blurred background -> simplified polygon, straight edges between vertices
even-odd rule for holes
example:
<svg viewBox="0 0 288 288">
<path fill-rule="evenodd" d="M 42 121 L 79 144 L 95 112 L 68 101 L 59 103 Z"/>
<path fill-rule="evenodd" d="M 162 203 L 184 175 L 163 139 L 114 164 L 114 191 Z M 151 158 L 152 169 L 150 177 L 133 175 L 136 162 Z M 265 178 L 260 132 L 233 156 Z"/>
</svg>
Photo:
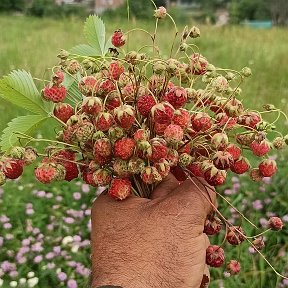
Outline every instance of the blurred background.
<svg viewBox="0 0 288 288">
<path fill-rule="evenodd" d="M 89 259 L 90 207 L 95 195 L 95 190 L 80 181 L 49 185 L 38 184 L 34 179 L 32 166 L 18 181 L 8 182 L 4 187 L 0 187 L 0 287 L 37 287 L 41 288 L 56 287 L 88 287 L 90 263 Z M 186 25 L 197 25 L 201 31 L 201 37 L 194 40 L 203 55 L 215 66 L 240 70 L 247 65 L 252 69 L 253 74 L 242 86 L 243 102 L 252 109 L 260 109 L 265 103 L 271 103 L 288 113 L 288 0 L 183 0 L 171 1 L 155 1 L 158 6 L 166 6 L 168 11 L 174 18 L 179 26 L 179 32 Z M 105 23 L 108 36 L 116 29 L 126 30 L 140 26 L 152 32 L 154 28 L 153 5 L 147 0 L 0 0 L 0 78 L 14 69 L 24 69 L 31 72 L 34 77 L 49 79 L 50 71 L 46 69 L 57 65 L 57 55 L 61 49 L 69 50 L 73 46 L 85 42 L 82 31 L 85 18 L 90 14 L 100 14 Z M 280 216 L 287 227 L 288 219 L 288 209 L 287 152 L 276 153 L 272 156 L 278 160 L 279 172 L 271 179 L 265 179 L 264 183 L 254 183 L 246 176 L 232 176 L 219 191 L 254 223 L 264 229 L 270 216 Z M 226 287 L 261 288 L 288 287 L 288 281 L 276 276 L 271 267 L 246 243 L 236 248 L 226 246 L 226 259 L 241 259 L 242 271 L 239 276 L 231 277 L 222 269 L 212 270 L 212 281 L 210 287 Z M 279 272 L 288 275 L 288 247 L 287 242 L 288 228 L 279 233 L 268 233 L 263 240 L 268 243 L 263 252 Z M 12 118 L 25 114 L 24 110 L 11 105 L 0 98 L 0 132 L 4 129 Z M 159 24 L 158 46 L 167 54 L 174 35 L 172 23 L 167 19 Z M 247 234 L 253 235 L 263 230 L 257 230 L 241 220 L 238 214 L 223 201 L 219 200 L 220 209 L 231 222 L 244 227 Z M 142 34 L 134 33 L 129 44 L 130 49 L 140 48 L 147 40 Z M 53 137 L 55 122 L 42 128 L 42 137 Z M 281 133 L 287 134 L 288 122 L 281 117 L 278 124 Z M 211 239 L 211 243 L 221 243 L 225 234 L 223 230 L 219 237 Z M 39 89 L 43 89 L 43 81 L 34 80 Z M 127 21 L 127 3 L 129 4 L 130 22 Z M 267 119 L 273 121 L 277 114 Z"/>
</svg>

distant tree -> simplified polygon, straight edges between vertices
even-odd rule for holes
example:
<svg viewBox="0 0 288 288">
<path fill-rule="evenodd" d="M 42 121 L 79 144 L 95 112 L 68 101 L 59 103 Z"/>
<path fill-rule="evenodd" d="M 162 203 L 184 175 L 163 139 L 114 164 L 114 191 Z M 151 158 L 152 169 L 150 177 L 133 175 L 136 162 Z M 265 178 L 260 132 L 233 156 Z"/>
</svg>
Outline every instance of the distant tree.
<svg viewBox="0 0 288 288">
<path fill-rule="evenodd" d="M 288 1 L 286 0 L 273 0 L 271 5 L 271 9 L 272 19 L 275 25 L 288 25 Z"/>
<path fill-rule="evenodd" d="M 18 11 L 20 11 L 20 12 L 25 10 L 25 0 L 0 0 L 0 12 Z"/>
</svg>

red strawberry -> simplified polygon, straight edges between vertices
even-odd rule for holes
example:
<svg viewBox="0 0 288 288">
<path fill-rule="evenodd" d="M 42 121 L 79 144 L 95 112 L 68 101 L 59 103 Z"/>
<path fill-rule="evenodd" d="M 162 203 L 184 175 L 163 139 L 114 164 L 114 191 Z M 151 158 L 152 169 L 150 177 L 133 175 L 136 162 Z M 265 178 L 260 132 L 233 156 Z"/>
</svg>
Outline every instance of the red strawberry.
<svg viewBox="0 0 288 288">
<path fill-rule="evenodd" d="M 248 171 L 250 168 L 251 167 L 249 162 L 247 158 L 241 157 L 238 158 L 238 159 L 234 161 L 234 162 L 230 167 L 231 171 L 237 174 L 242 174 Z"/>
<path fill-rule="evenodd" d="M 131 195 L 132 185 L 129 179 L 125 178 L 120 178 L 122 179 L 116 178 L 112 180 L 108 191 L 108 195 L 117 200 L 123 200 L 130 196 Z"/>
<path fill-rule="evenodd" d="M 237 122 L 242 125 L 247 126 L 246 128 L 250 127 L 250 128 L 254 129 L 255 128 L 257 124 L 261 122 L 261 118 L 260 114 L 259 114 L 255 112 L 251 111 L 241 115 L 238 117 Z"/>
<path fill-rule="evenodd" d="M 268 159 L 264 160 L 260 163 L 258 168 L 262 176 L 266 177 L 270 177 L 275 174 L 277 170 L 277 166 L 275 161 L 273 160 Z"/>
<path fill-rule="evenodd" d="M 135 141 L 148 140 L 149 138 L 149 131 L 144 129 L 139 129 L 134 133 L 133 137 Z"/>
<path fill-rule="evenodd" d="M 160 160 L 159 161 L 159 162 L 153 164 L 153 165 L 157 170 L 160 175 L 161 175 L 162 179 L 163 179 L 168 175 L 170 171 L 170 167 L 169 163 L 166 159 L 162 159 Z"/>
<path fill-rule="evenodd" d="M 104 186 L 109 185 L 112 179 L 112 174 L 109 170 L 105 169 L 97 169 L 93 174 L 93 179 L 97 186 Z"/>
<path fill-rule="evenodd" d="M 137 101 L 137 108 L 140 114 L 145 117 L 149 117 L 148 116 L 150 113 L 152 108 L 156 103 L 156 102 L 155 98 L 151 95 L 144 95 L 140 97 L 139 97 Z"/>
<path fill-rule="evenodd" d="M 59 180 L 63 180 L 65 177 L 65 173 L 66 173 L 65 169 L 62 165 L 48 160 L 44 160 L 45 162 L 40 163 L 38 167 L 35 170 L 35 175 L 38 180 L 40 182 L 45 184 L 50 183 L 53 181 Z"/>
<path fill-rule="evenodd" d="M 67 91 L 65 87 L 63 86 L 56 86 L 51 83 L 45 87 L 42 91 L 42 95 L 45 100 L 55 102 L 53 103 L 63 102 L 66 97 L 67 93 Z"/>
<path fill-rule="evenodd" d="M 185 105 L 185 104 L 187 101 L 187 93 L 185 89 L 181 87 L 175 86 L 167 92 L 163 98 L 163 100 L 168 102 L 176 109 L 180 108 Z"/>
<path fill-rule="evenodd" d="M 200 54 L 196 53 L 195 53 L 191 55 L 191 69 L 193 74 L 198 75 L 202 75 L 206 73 L 206 68 L 209 63 L 208 63 L 207 59 Z"/>
<path fill-rule="evenodd" d="M 109 75 L 111 75 L 114 80 L 119 80 L 119 78 L 121 75 L 125 70 L 124 66 L 118 61 L 112 61 L 109 66 Z"/>
<path fill-rule="evenodd" d="M 174 166 L 176 167 L 171 167 L 171 172 L 178 181 L 182 182 L 186 180 L 187 179 L 187 175 L 186 174 L 180 166 Z"/>
<path fill-rule="evenodd" d="M 74 115 L 74 111 L 72 106 L 66 103 L 57 103 L 55 106 L 53 113 L 55 117 L 56 117 L 62 121 L 62 122 L 66 123 L 71 116 Z"/>
<path fill-rule="evenodd" d="M 192 163 L 186 167 L 192 174 L 195 177 L 204 177 L 204 173 L 202 169 L 201 164 L 200 162 L 194 162 Z"/>
<path fill-rule="evenodd" d="M 164 132 L 164 136 L 165 140 L 169 143 L 178 143 L 182 140 L 184 136 L 184 132 L 182 128 L 179 125 L 171 124 L 167 126 Z"/>
<path fill-rule="evenodd" d="M 163 135 L 166 128 L 168 127 L 169 123 L 161 124 L 157 122 L 155 122 L 154 125 L 154 130 L 157 135 Z"/>
<path fill-rule="evenodd" d="M 238 245 L 242 243 L 245 239 L 245 233 L 243 229 L 239 226 L 231 226 L 233 227 L 229 227 L 228 230 L 226 237 L 227 241 L 232 245 Z"/>
<path fill-rule="evenodd" d="M 218 234 L 221 230 L 221 226 L 222 224 L 221 220 L 217 217 L 213 216 L 214 217 L 208 217 L 205 222 L 204 226 L 204 230 L 203 232 L 210 236 Z"/>
<path fill-rule="evenodd" d="M 215 116 L 216 123 L 220 126 L 224 126 L 227 128 L 225 129 L 230 129 L 234 127 L 237 122 L 236 118 L 232 118 L 228 116 L 225 112 L 221 113 L 217 113 Z"/>
<path fill-rule="evenodd" d="M 104 157 L 98 154 L 94 154 L 94 158 L 95 162 L 101 166 L 107 164 L 111 161 L 111 156 L 109 157 Z"/>
<path fill-rule="evenodd" d="M 116 86 L 114 82 L 112 80 L 108 79 L 107 79 L 105 80 L 104 80 L 100 83 L 98 93 L 105 96 L 115 90 L 116 90 Z"/>
<path fill-rule="evenodd" d="M 96 95 L 96 91 L 97 93 L 99 88 L 99 83 L 95 77 L 93 76 L 85 76 L 79 81 L 78 86 L 79 89 L 84 96 L 92 96 Z"/>
<path fill-rule="evenodd" d="M 113 110 L 121 105 L 121 103 L 118 93 L 114 93 L 112 92 L 108 97 L 106 101 L 105 108 L 106 108 L 110 111 L 114 111 Z"/>
<path fill-rule="evenodd" d="M 213 167 L 210 168 L 204 172 L 204 177 L 207 182 L 212 186 L 217 186 L 221 185 L 225 182 L 226 178 L 226 171 L 222 170 L 218 170 L 217 168 Z"/>
<path fill-rule="evenodd" d="M 231 275 L 235 275 L 240 273 L 241 267 L 240 262 L 236 260 L 230 260 L 227 264 L 226 268 L 227 272 L 231 274 Z"/>
<path fill-rule="evenodd" d="M 149 155 L 149 160 L 153 162 L 157 162 L 161 159 L 164 158 L 164 160 L 167 156 L 168 150 L 167 146 L 163 142 L 158 140 L 158 138 L 155 138 L 151 140 L 152 153 L 153 154 Z"/>
<path fill-rule="evenodd" d="M 241 155 L 241 149 L 239 147 L 232 143 L 231 143 L 227 146 L 226 151 L 229 152 L 232 156 L 234 160 L 240 159 L 239 158 Z"/>
<path fill-rule="evenodd" d="M 224 150 L 227 146 L 229 142 L 228 139 L 228 135 L 227 137 L 226 133 L 217 133 L 213 135 L 211 139 L 211 143 L 212 147 L 218 150 Z"/>
<path fill-rule="evenodd" d="M 212 267 L 218 267 L 222 266 L 225 260 L 225 256 L 224 251 L 220 246 L 216 245 L 210 245 L 206 250 L 206 264 Z"/>
<path fill-rule="evenodd" d="M 24 162 L 21 160 L 9 158 L 4 158 L 6 159 L 0 160 L 0 171 L 2 171 L 8 179 L 16 179 L 22 175 L 23 171 L 23 166 Z"/>
<path fill-rule="evenodd" d="M 189 125 L 190 121 L 190 115 L 189 111 L 183 108 L 181 108 L 179 109 L 174 111 L 174 115 L 172 119 L 172 123 L 178 125 L 184 129 L 185 128 Z"/>
<path fill-rule="evenodd" d="M 229 152 L 223 151 L 218 151 L 214 154 L 213 159 L 213 163 L 215 167 L 222 170 L 226 170 L 230 168 L 231 165 L 233 165 L 234 160 L 232 156 Z"/>
<path fill-rule="evenodd" d="M 163 179 L 162 178 L 160 174 L 155 167 L 151 166 L 146 166 L 141 173 L 141 175 L 140 175 L 143 182 L 147 184 L 152 184 L 158 182 L 159 182 Z"/>
<path fill-rule="evenodd" d="M 95 122 L 94 124 L 97 130 L 104 131 L 108 131 L 110 127 L 112 127 L 114 120 L 113 116 L 110 113 L 106 112 L 100 112 L 95 120 Z"/>
<path fill-rule="evenodd" d="M 122 178 L 127 177 L 129 177 L 131 175 L 130 171 L 128 167 L 128 161 L 117 158 L 115 160 L 113 164 L 113 172 L 118 176 Z M 130 161 L 129 162 L 130 164 Z"/>
<path fill-rule="evenodd" d="M 170 166 L 172 167 L 177 165 L 179 159 L 179 155 L 177 151 L 178 150 L 172 149 L 168 149 L 168 153 L 166 159 L 167 160 L 168 160 Z"/>
<path fill-rule="evenodd" d="M 121 128 L 126 129 L 130 129 L 134 123 L 136 119 L 135 116 L 135 108 L 129 105 L 123 105 L 114 109 L 114 114 L 116 122 L 118 123 Z"/>
<path fill-rule="evenodd" d="M 170 103 L 166 102 L 162 102 L 153 106 L 151 110 L 153 120 L 158 123 L 163 124 L 170 124 L 172 119 L 174 115 L 174 109 Z"/>
<path fill-rule="evenodd" d="M 116 30 L 113 34 L 111 40 L 112 44 L 116 47 L 120 47 L 124 45 L 126 41 L 126 38 L 122 31 L 119 29 L 120 30 Z"/>
<path fill-rule="evenodd" d="M 124 86 L 122 90 L 122 94 L 126 102 L 129 101 L 134 101 L 135 97 L 136 90 L 135 90 L 136 88 L 134 84 L 128 83 L 128 84 Z"/>
<path fill-rule="evenodd" d="M 193 129 L 198 132 L 201 131 L 205 131 L 211 128 L 212 124 L 211 118 L 210 117 L 207 113 L 203 112 L 199 112 L 201 113 L 196 113 L 191 116 L 191 121 Z"/>
<path fill-rule="evenodd" d="M 86 184 L 87 183 L 89 185 L 94 186 L 92 187 L 97 187 L 97 184 L 95 183 L 93 175 L 94 173 L 93 171 L 88 169 L 89 170 L 84 170 L 82 173 L 82 177 Z"/>
<path fill-rule="evenodd" d="M 254 140 L 250 145 L 250 149 L 252 150 L 253 154 L 260 157 L 265 155 L 266 154 L 270 151 L 270 147 L 269 143 L 265 140 L 264 140 L 259 143 L 258 142 Z"/>
<path fill-rule="evenodd" d="M 97 139 L 94 144 L 93 151 L 94 154 L 98 154 L 103 157 L 109 157 L 112 153 L 112 146 L 110 140 L 107 138 L 103 138 L 101 139 Z"/>
<path fill-rule="evenodd" d="M 101 99 L 97 97 L 89 96 L 90 97 L 85 97 L 83 100 L 81 107 L 82 112 L 93 115 L 96 115 L 100 113 L 98 112 L 101 112 L 103 108 L 102 100 Z"/>
<path fill-rule="evenodd" d="M 283 224 L 282 220 L 278 217 L 271 217 L 268 222 L 268 227 L 273 230 L 278 231 L 282 230 L 283 226 Z"/>
<path fill-rule="evenodd" d="M 124 138 L 117 140 L 114 145 L 114 153 L 115 157 L 118 157 L 124 160 L 126 160 L 132 157 L 134 153 L 134 149 L 136 144 L 135 140 L 130 138 L 125 138 L 124 136 Z"/>
<path fill-rule="evenodd" d="M 224 108 L 226 113 L 231 117 L 236 117 L 242 114 L 244 110 L 244 108 L 242 102 L 235 98 L 231 98 L 226 104 Z"/>
<path fill-rule="evenodd" d="M 57 71 L 53 74 L 52 79 L 53 84 L 56 84 L 54 85 L 59 86 L 64 80 L 64 73 L 60 70 Z"/>
</svg>

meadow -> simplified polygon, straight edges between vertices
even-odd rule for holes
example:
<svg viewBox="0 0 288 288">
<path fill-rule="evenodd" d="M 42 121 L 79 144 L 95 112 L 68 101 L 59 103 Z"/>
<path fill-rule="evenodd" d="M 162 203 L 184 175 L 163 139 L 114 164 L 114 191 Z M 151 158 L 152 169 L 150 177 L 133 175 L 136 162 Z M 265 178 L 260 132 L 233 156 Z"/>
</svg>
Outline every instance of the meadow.
<svg viewBox="0 0 288 288">
<path fill-rule="evenodd" d="M 95 190 L 79 181 L 57 185 L 41 185 L 31 177 L 32 167 L 16 182 L 10 182 L 0 189 L 0 287 L 37 287 L 41 288 L 56 287 L 86 287 L 89 276 L 89 260 L 90 206 L 96 195 Z M 286 29 L 278 28 L 267 30 L 254 30 L 242 27 L 224 27 L 200 26 L 201 37 L 195 40 L 202 54 L 216 66 L 227 67 L 238 70 L 245 66 L 251 67 L 253 74 L 242 87 L 244 101 L 249 107 L 259 108 L 266 103 L 271 103 L 288 113 L 288 60 L 287 56 L 288 44 L 288 34 Z M 85 41 L 82 35 L 83 21 L 78 19 L 69 19 L 58 21 L 50 19 L 40 19 L 15 16 L 0 16 L 0 77 L 7 75 L 12 69 L 25 69 L 37 78 L 49 78 L 48 68 L 57 64 L 56 56 L 61 48 L 67 49 Z M 219 192 L 240 209 L 251 221 L 264 229 L 267 224 L 267 218 L 273 215 L 279 216 L 288 224 L 288 213 L 287 204 L 288 190 L 286 157 L 284 153 L 279 153 L 274 155 L 279 159 L 279 173 L 271 179 L 267 179 L 263 184 L 251 183 L 247 176 L 230 178 L 226 185 Z M 226 246 L 226 258 L 241 258 L 242 272 L 239 276 L 227 277 L 223 269 L 211 269 L 212 279 L 210 287 L 227 287 L 260 288 L 287 287 L 288 283 L 276 276 L 269 265 L 246 243 L 238 247 L 232 248 Z M 288 273 L 288 250 L 286 242 L 288 231 L 287 226 L 281 233 L 269 232 L 265 238 L 267 245 L 263 252 L 280 273 Z M 0 98 L 0 131 L 2 131 L 10 120 L 19 115 L 24 115 L 26 112 L 9 104 Z M 122 20 L 106 19 L 108 34 L 119 28 L 126 30 L 142 25 L 147 29 L 154 29 L 151 23 L 133 21 L 129 24 Z M 173 37 L 173 26 L 165 23 L 159 29 L 158 45 L 164 47 L 164 53 L 168 53 L 167 39 Z M 240 216 L 223 201 L 219 200 L 219 204 L 225 216 L 235 223 L 241 223 Z M 136 32 L 130 38 L 129 47 L 140 47 L 145 41 L 145 34 Z M 243 222 L 246 232 L 251 235 L 261 233 Z M 288 123 L 283 118 L 279 128 L 287 135 Z M 210 240 L 214 243 L 221 243 L 224 236 L 223 231 L 218 237 Z M 43 134 L 53 135 L 53 127 L 46 126 Z M 38 80 L 37 84 L 40 89 L 43 82 Z"/>
</svg>

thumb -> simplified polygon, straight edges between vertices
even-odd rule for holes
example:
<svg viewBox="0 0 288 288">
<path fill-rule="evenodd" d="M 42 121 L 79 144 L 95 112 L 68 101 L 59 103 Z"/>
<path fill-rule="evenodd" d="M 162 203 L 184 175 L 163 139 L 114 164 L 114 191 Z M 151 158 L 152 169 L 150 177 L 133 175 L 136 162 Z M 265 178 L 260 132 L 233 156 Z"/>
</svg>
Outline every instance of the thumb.
<svg viewBox="0 0 288 288">
<path fill-rule="evenodd" d="M 173 175 L 174 174 L 169 173 L 167 177 L 165 177 L 161 183 L 154 189 L 150 195 L 150 199 L 152 199 L 152 200 L 160 197 L 164 197 L 166 196 L 179 186 L 180 183 L 179 182 Z"/>
</svg>

